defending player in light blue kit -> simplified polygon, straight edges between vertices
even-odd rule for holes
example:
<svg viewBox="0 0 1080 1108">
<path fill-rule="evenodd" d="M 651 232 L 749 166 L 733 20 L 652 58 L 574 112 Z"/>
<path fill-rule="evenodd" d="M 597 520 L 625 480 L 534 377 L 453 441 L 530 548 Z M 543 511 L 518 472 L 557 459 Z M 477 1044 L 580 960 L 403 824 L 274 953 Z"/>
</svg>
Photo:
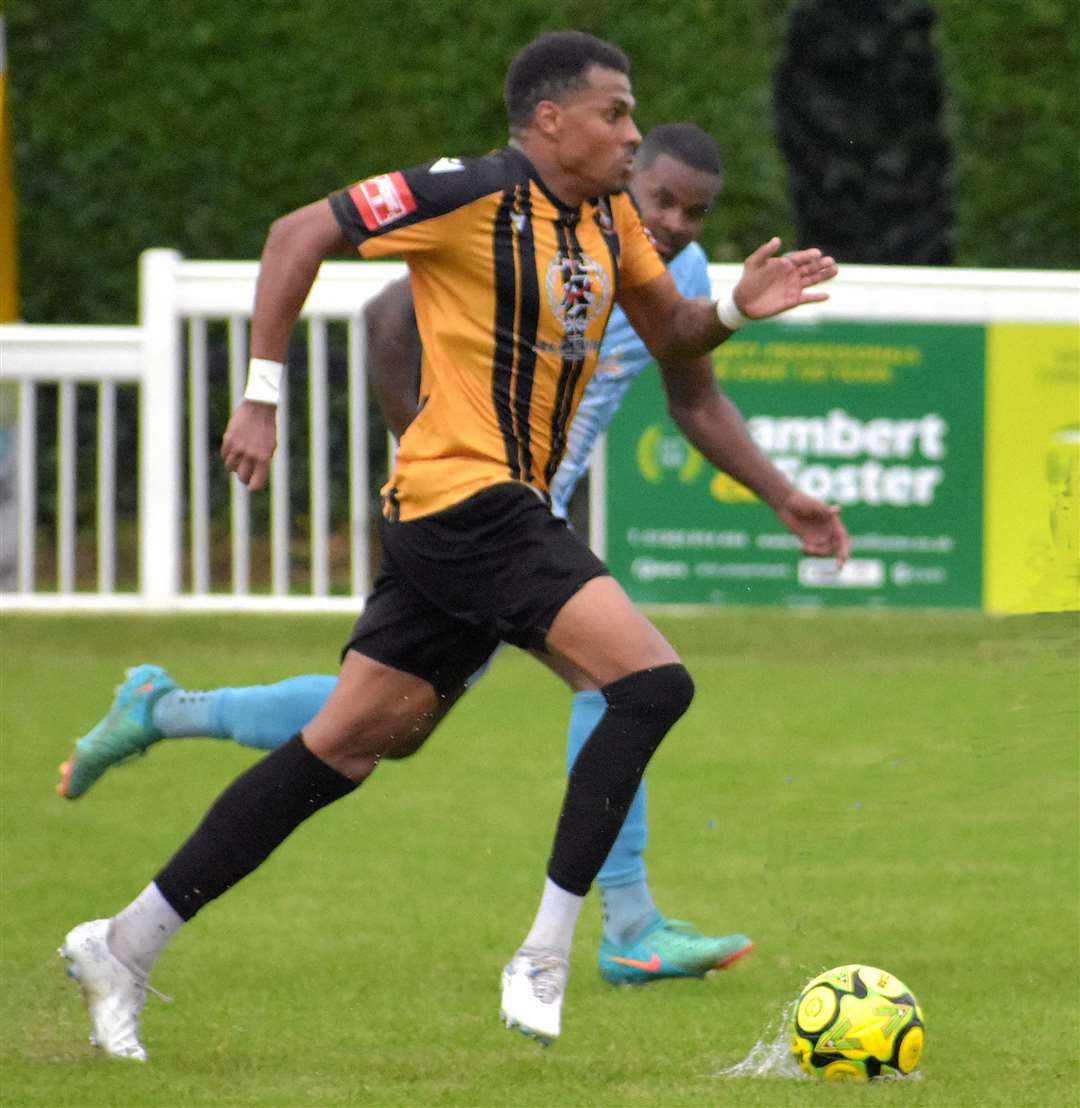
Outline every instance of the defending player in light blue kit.
<svg viewBox="0 0 1080 1108">
<path fill-rule="evenodd" d="M 285 743 L 316 716 L 336 683 L 335 675 L 298 676 L 273 685 L 194 692 L 183 689 L 160 666 L 140 665 L 130 670 L 107 716 L 77 742 L 74 754 L 63 766 L 59 792 L 72 800 L 80 796 L 110 767 L 164 738 L 210 736 L 270 751 Z M 669 977 L 697 977 L 731 963 L 751 949 L 750 939 L 738 933 L 714 938 L 660 914 L 649 891 L 644 860 L 647 832 L 644 784 L 597 879 L 603 901 L 604 932 L 599 955 L 600 973 L 613 984 L 638 984 Z M 655 128 L 644 140 L 637 155 L 631 188 L 644 222 L 684 297 L 711 297 L 706 255 L 693 241 L 722 186 L 722 168 L 715 142 L 693 124 L 674 124 Z M 570 431 L 567 452 L 551 486 L 553 512 L 565 519 L 574 490 L 587 468 L 590 451 L 616 414 L 631 383 L 654 361 L 622 311 L 616 306 L 604 338 L 599 365 L 587 387 Z M 708 409 L 673 415 L 693 442 L 698 420 L 723 428 L 723 447 L 714 446 L 707 457 L 763 497 L 792 531 L 801 537 L 804 518 L 829 509 L 794 490 L 750 440 L 736 408 L 716 391 Z M 401 365 L 413 363 L 406 343 L 402 349 L 401 328 L 392 316 L 369 318 L 372 331 L 369 352 L 375 386 L 390 428 L 399 434 L 416 410 L 415 388 L 402 378 Z M 568 769 L 605 712 L 604 695 L 581 675 L 558 670 L 574 691 L 568 738 Z M 396 296 L 408 305 L 404 318 L 409 323 L 407 281 Z"/>
</svg>

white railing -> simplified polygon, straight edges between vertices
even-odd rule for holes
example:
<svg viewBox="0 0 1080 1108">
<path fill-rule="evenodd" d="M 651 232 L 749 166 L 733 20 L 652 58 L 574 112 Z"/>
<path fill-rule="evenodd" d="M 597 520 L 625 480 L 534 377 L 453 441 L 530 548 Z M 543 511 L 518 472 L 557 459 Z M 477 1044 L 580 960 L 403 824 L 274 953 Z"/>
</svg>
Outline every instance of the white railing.
<svg viewBox="0 0 1080 1108">
<path fill-rule="evenodd" d="M 0 608 L 90 608 L 354 610 L 369 588 L 370 479 L 363 307 L 388 281 L 405 271 L 401 263 L 325 263 L 302 313 L 307 339 L 309 487 L 307 552 L 311 584 L 303 596 L 296 591 L 291 552 L 298 539 L 290 519 L 289 405 L 285 394 L 279 412 L 279 447 L 270 476 L 269 572 L 264 592 L 253 591 L 251 496 L 235 478 L 228 478 L 229 587 L 215 589 L 211 560 L 211 487 L 225 477 L 208 438 L 215 386 L 209 372 L 210 328 L 223 331 L 227 365 L 227 411 L 243 392 L 256 262 L 187 261 L 171 250 L 150 250 L 140 260 L 140 323 L 129 327 L 0 325 L 0 377 L 18 391 L 14 461 L 18 527 L 14 589 L 0 593 Z M 1080 318 L 1080 273 L 846 266 L 825 304 L 806 307 L 784 318 L 793 326 L 821 319 L 954 322 L 1077 322 Z M 347 372 L 348 595 L 332 595 L 328 401 L 329 327 L 344 323 L 343 356 Z M 76 588 L 76 388 L 97 387 L 95 514 L 96 588 Z M 36 557 L 38 526 L 38 390 L 57 388 L 55 589 L 42 588 Z M 136 468 L 138 487 L 138 576 L 134 591 L 117 588 L 117 464 Z M 138 388 L 139 446 L 136 458 L 117 459 L 117 388 Z M 607 488 L 602 469 L 594 466 L 590 488 L 590 540 L 603 551 Z M 710 271 L 718 291 L 737 280 L 739 267 L 714 265 Z M 184 530 L 188 541 L 188 572 L 182 581 Z"/>
<path fill-rule="evenodd" d="M 291 549 L 296 539 L 290 520 L 287 386 L 279 412 L 279 449 L 272 468 L 270 491 L 270 591 L 252 592 L 250 494 L 238 480 L 229 477 L 230 588 L 212 591 L 209 485 L 223 473 L 209 441 L 208 325 L 223 325 L 227 334 L 229 409 L 240 397 L 246 372 L 248 330 L 257 263 L 187 261 L 171 250 L 146 251 L 140 262 L 140 324 L 128 327 L 9 325 L 0 327 L 0 377 L 18 389 L 15 461 L 18 532 L 14 591 L 0 593 L 2 607 L 249 608 L 355 611 L 370 585 L 368 432 L 362 313 L 365 303 L 405 267 L 392 263 L 327 263 L 302 311 L 308 346 L 309 538 L 310 591 L 300 596 L 294 588 Z M 349 405 L 348 474 L 349 595 L 331 596 L 330 565 L 328 378 L 328 323 L 344 322 Z M 138 467 L 138 579 L 135 591 L 116 590 L 116 387 L 138 385 L 139 457 L 120 462 Z M 78 384 L 98 387 L 96 514 L 96 590 L 76 590 L 76 474 L 75 391 Z M 42 589 L 37 564 L 38 390 L 51 385 L 57 389 L 56 589 Z M 187 582 L 181 580 L 185 521 L 189 544 Z M 188 481 L 182 484 L 186 457 Z"/>
<path fill-rule="evenodd" d="M 53 379 L 58 386 L 57 451 L 57 592 L 68 594 L 75 589 L 75 499 L 76 479 L 75 392 L 77 383 L 98 386 L 96 536 L 98 593 L 105 596 L 115 592 L 116 389 L 119 384 L 137 384 L 141 379 L 142 342 L 136 327 L 37 328 L 17 325 L 3 328 L 5 334 L 0 350 L 0 364 L 4 378 L 15 377 L 18 391 L 14 462 L 17 510 L 17 582 L 19 594 L 28 596 L 34 593 L 37 447 L 37 383 Z"/>
</svg>

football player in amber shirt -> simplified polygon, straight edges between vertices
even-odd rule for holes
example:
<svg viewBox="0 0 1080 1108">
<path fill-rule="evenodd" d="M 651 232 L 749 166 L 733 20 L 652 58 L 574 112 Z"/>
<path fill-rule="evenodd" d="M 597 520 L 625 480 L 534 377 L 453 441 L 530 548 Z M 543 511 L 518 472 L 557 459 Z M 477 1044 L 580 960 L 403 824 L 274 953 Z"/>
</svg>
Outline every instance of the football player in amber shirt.
<svg viewBox="0 0 1080 1108">
<path fill-rule="evenodd" d="M 510 66 L 505 91 L 511 138 L 508 148 L 472 163 L 443 157 L 414 169 L 372 178 L 276 221 L 263 252 L 252 327 L 252 364 L 246 402 L 231 419 L 221 448 L 225 464 L 253 488 L 263 485 L 274 443 L 272 403 L 288 337 L 323 259 L 352 248 L 369 257 L 400 251 L 409 264 L 424 355 L 421 378 L 424 407 L 403 438 L 397 467 L 384 492 L 383 567 L 344 652 L 338 684 L 320 714 L 297 735 L 238 778 L 213 805 L 201 825 L 136 899 L 113 918 L 79 924 L 63 941 L 89 1005 L 95 1043 L 113 1055 L 144 1059 L 138 1024 L 148 973 L 173 934 L 202 908 L 252 871 L 309 815 L 355 790 L 386 759 L 415 752 L 501 640 L 539 651 L 589 676 L 608 705 L 570 772 L 536 920 L 502 975 L 503 1022 L 547 1043 L 558 1037 L 573 934 L 582 901 L 617 835 L 649 759 L 692 698 L 693 682 L 672 646 L 638 610 L 580 538 L 550 512 L 547 491 L 615 299 L 658 362 L 671 366 L 709 351 L 743 322 L 826 297 L 812 288 L 836 273 L 834 262 L 814 249 L 781 256 L 775 238 L 752 256 L 730 300 L 685 299 L 647 240 L 624 190 L 638 142 L 627 58 L 616 48 L 587 34 L 564 32 L 542 36 L 521 51 Z M 824 508 L 803 541 L 811 551 L 845 557 L 847 538 L 835 512 Z"/>
</svg>

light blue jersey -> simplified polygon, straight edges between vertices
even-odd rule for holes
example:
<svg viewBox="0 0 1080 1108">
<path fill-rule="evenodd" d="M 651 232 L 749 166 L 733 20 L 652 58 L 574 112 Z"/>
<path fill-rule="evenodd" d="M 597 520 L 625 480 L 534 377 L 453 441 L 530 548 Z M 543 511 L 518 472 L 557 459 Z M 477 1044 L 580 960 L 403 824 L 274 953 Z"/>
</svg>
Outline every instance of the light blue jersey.
<svg viewBox="0 0 1080 1108">
<path fill-rule="evenodd" d="M 569 431 L 566 452 L 551 484 L 552 511 L 557 517 L 566 518 L 571 497 L 579 481 L 588 468 L 589 456 L 599 436 L 607 429 L 620 407 L 630 385 L 655 360 L 633 329 L 625 314 L 617 304 L 611 314 L 604 337 L 596 370 L 587 385 Z M 712 296 L 705 252 L 693 241 L 669 263 L 668 268 L 681 293 L 688 298 Z"/>
</svg>

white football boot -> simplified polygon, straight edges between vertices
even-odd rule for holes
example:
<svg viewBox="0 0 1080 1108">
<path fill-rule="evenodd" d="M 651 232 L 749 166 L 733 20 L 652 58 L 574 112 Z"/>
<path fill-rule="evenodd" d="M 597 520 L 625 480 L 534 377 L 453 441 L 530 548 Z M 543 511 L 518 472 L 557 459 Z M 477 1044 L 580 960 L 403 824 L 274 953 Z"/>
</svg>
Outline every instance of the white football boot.
<svg viewBox="0 0 1080 1108">
<path fill-rule="evenodd" d="M 70 931 L 58 951 L 59 955 L 70 963 L 66 973 L 79 983 L 91 1021 L 90 1043 L 112 1056 L 140 1061 L 147 1061 L 147 1053 L 139 1038 L 139 1020 L 149 987 L 145 981 L 116 958 L 107 946 L 108 918 L 81 923 Z"/>
<path fill-rule="evenodd" d="M 569 972 L 568 962 L 561 954 L 550 950 L 522 948 L 513 957 L 502 973 L 502 995 L 500 1016 L 507 1028 L 514 1028 L 548 1046 L 559 1036 L 561 1009 Z"/>
</svg>

